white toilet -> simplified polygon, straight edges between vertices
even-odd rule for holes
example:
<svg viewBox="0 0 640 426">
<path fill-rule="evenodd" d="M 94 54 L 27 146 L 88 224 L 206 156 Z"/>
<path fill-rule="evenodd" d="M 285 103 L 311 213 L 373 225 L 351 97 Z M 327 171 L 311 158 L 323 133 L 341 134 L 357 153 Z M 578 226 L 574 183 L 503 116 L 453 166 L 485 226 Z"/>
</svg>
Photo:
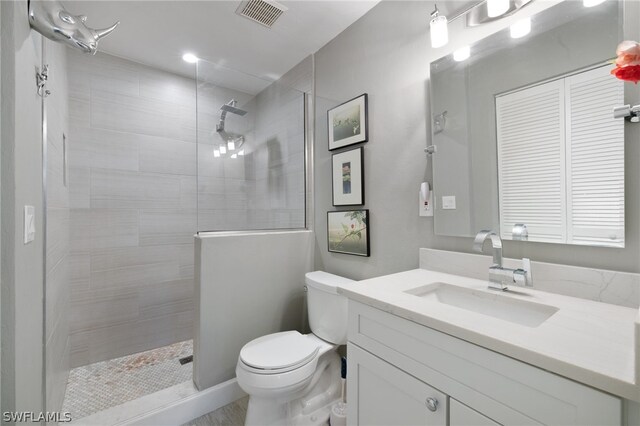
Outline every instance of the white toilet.
<svg viewBox="0 0 640 426">
<path fill-rule="evenodd" d="M 320 425 L 327 424 L 332 404 L 341 398 L 341 360 L 335 349 L 347 342 L 347 299 L 337 293 L 338 286 L 348 285 L 352 280 L 320 271 L 306 273 L 308 316 L 312 334 L 303 335 L 296 331 L 288 331 L 266 335 L 247 343 L 241 350 L 236 369 L 238 384 L 250 396 L 245 425 Z"/>
</svg>

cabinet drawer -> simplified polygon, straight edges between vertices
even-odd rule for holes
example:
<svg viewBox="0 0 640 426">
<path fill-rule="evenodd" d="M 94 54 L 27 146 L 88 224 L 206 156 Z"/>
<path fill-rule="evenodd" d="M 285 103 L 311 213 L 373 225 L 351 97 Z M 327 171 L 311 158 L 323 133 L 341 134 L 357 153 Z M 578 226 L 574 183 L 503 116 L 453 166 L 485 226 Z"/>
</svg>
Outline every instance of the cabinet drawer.
<svg viewBox="0 0 640 426">
<path fill-rule="evenodd" d="M 354 301 L 349 300 L 349 341 L 361 347 L 499 423 L 506 425 L 538 424 L 559 425 L 621 425 L 622 401 L 618 398 L 462 340 Z"/>
<path fill-rule="evenodd" d="M 348 401 L 357 401 L 357 404 L 349 404 L 348 425 L 383 426 L 447 425 L 448 399 L 446 395 L 412 376 L 354 345 L 349 344 L 347 353 L 348 367 Z"/>
</svg>

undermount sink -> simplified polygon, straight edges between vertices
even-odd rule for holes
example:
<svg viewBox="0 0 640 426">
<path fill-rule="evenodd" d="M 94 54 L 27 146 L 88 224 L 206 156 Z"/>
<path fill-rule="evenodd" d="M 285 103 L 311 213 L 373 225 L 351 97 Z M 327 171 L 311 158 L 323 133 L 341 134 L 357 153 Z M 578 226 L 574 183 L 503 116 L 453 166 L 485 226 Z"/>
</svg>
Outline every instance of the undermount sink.
<svg viewBox="0 0 640 426">
<path fill-rule="evenodd" d="M 452 306 L 476 313 L 496 318 L 529 327 L 538 327 L 559 310 L 552 306 L 515 299 L 499 293 L 490 293 L 486 291 L 475 290 L 441 282 L 437 282 L 404 291 L 406 293 L 414 295 L 423 299 Z"/>
</svg>

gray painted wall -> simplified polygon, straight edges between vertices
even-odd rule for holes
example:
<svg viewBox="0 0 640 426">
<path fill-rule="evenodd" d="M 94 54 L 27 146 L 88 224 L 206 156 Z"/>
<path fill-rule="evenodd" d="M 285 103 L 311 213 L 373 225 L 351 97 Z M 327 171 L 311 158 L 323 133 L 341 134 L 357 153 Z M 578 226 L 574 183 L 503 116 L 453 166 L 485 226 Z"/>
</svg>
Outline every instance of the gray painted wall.
<svg viewBox="0 0 640 426">
<path fill-rule="evenodd" d="M 27 2 L 2 2 L 1 38 L 2 72 L 1 103 L 2 127 L 1 131 L 2 213 L 2 256 L 0 298 L 2 302 L 2 327 L 1 356 L 2 378 L 1 387 L 3 411 L 32 411 L 39 412 L 44 409 L 43 380 L 43 239 L 41 98 L 36 93 L 34 79 L 35 68 L 40 66 L 42 37 L 30 30 L 27 19 Z M 34 205 L 36 214 L 36 240 L 25 246 L 22 233 L 24 205 Z"/>
<path fill-rule="evenodd" d="M 430 47 L 426 17 L 433 8 L 433 2 L 393 2 L 381 3 L 316 53 L 316 101 L 315 176 L 316 268 L 356 279 L 361 279 L 418 267 L 418 248 L 425 247 L 465 252 L 471 252 L 472 238 L 441 237 L 433 234 L 433 219 L 417 216 L 417 196 L 420 182 L 432 179 L 431 163 L 423 153 L 423 148 L 431 143 L 428 96 L 429 62 L 496 30 L 485 26 L 464 30 L 460 21 L 453 22 L 450 28 L 450 44 L 445 48 L 435 50 Z M 326 111 L 332 106 L 365 92 L 369 93 L 369 142 L 364 144 L 366 205 L 371 215 L 371 257 L 365 258 L 329 253 L 326 244 L 326 211 L 336 209 L 331 206 L 331 156 L 327 148 Z M 640 271 L 640 190 L 640 144 L 636 139 L 626 152 L 626 249 L 617 249 L 506 241 L 504 245 L 505 255 L 514 258 L 527 257 L 540 261 L 634 272 Z M 548 6 L 548 3 L 528 5 L 529 14 Z M 507 27 L 515 18 L 502 19 L 497 25 Z"/>
<path fill-rule="evenodd" d="M 48 410 L 60 410 L 64 399 L 69 369 L 69 299 L 70 295 L 69 280 L 69 185 L 65 156 L 66 151 L 64 138 L 68 135 L 68 107 L 67 54 L 68 48 L 61 44 L 44 39 L 44 62 L 50 66 L 47 88 L 52 92 L 44 101 L 47 128 L 46 171 L 46 213 L 47 217 L 46 234 L 45 271 L 46 275 L 45 296 L 46 304 L 45 308 L 46 400 Z"/>
</svg>

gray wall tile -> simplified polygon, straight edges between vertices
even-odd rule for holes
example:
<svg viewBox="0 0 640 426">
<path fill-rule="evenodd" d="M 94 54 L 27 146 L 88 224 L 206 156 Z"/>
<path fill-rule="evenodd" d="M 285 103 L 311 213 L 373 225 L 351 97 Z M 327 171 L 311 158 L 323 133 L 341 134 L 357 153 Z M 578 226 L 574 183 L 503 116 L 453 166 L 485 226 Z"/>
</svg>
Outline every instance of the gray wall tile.
<svg viewBox="0 0 640 426">
<path fill-rule="evenodd" d="M 70 302 L 70 341 L 71 365 L 78 366 L 157 347 L 192 337 L 193 305 L 193 235 L 196 230 L 196 201 L 195 81 L 160 71 L 126 60 L 102 54 L 91 57 L 73 52 L 68 57 L 70 73 L 76 83 L 70 94 L 71 119 L 70 153 L 71 253 L 69 261 L 72 296 Z"/>
<path fill-rule="evenodd" d="M 114 209 L 123 208 L 137 209 L 148 208 L 169 208 L 174 207 L 180 202 L 180 177 L 172 175 L 129 172 L 106 169 L 91 169 L 91 208 L 110 208 Z"/>
</svg>

